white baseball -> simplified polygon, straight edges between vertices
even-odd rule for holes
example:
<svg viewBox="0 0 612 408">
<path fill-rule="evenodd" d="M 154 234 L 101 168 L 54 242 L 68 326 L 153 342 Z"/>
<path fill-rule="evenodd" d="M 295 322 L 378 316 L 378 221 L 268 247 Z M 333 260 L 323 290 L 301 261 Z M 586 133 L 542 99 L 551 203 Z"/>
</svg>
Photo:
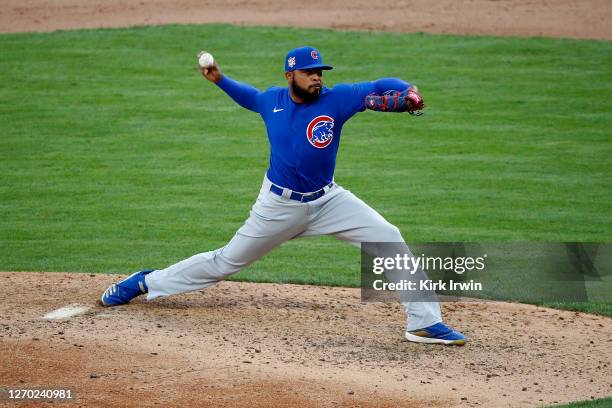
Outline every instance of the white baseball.
<svg viewBox="0 0 612 408">
<path fill-rule="evenodd" d="M 214 64 L 214 60 L 213 56 L 209 53 L 204 52 L 200 55 L 198 60 L 200 67 L 205 68 L 212 66 Z"/>
</svg>

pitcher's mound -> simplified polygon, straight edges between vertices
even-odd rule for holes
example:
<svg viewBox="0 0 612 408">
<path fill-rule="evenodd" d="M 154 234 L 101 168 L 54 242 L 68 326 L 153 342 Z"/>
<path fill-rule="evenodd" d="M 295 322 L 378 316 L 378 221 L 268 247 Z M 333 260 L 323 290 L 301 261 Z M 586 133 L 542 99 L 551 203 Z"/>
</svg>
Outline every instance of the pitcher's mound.
<svg viewBox="0 0 612 408">
<path fill-rule="evenodd" d="M 611 395 L 612 325 L 611 318 L 518 304 L 496 303 L 443 303 L 445 321 L 465 333 L 471 340 L 465 347 L 411 344 L 403 340 L 404 316 L 399 304 L 361 304 L 358 289 L 289 285 L 224 282 L 207 290 L 150 302 L 139 298 L 128 305 L 104 309 L 95 303 L 105 288 L 122 277 L 115 275 L 48 273 L 0 273 L 3 300 L 0 304 L 1 387 L 73 388 L 79 406 L 150 406 L 249 407 L 465 407 L 535 407 L 553 403 L 604 397 Z M 61 312 L 50 319 L 48 314 L 65 307 Z"/>
</svg>

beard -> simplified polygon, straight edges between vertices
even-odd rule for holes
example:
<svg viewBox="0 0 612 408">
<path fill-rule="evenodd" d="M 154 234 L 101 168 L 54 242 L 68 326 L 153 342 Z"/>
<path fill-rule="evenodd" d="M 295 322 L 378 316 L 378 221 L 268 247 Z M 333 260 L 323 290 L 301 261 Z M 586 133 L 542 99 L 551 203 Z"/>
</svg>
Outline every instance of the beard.
<svg viewBox="0 0 612 408">
<path fill-rule="evenodd" d="M 308 88 L 303 88 L 298 85 L 295 81 L 292 81 L 291 85 L 293 93 L 302 100 L 306 103 L 310 103 L 315 101 L 319 99 L 320 94 L 321 90 L 321 87 L 311 86 Z"/>
</svg>

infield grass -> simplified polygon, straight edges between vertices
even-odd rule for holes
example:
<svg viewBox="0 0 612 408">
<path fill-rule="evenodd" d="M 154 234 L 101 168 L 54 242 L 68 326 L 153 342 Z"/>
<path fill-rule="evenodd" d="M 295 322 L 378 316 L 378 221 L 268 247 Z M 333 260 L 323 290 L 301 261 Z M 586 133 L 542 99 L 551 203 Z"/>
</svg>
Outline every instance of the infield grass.
<svg viewBox="0 0 612 408">
<path fill-rule="evenodd" d="M 608 408 L 612 407 L 612 398 L 603 398 L 605 399 L 600 399 L 589 401 L 581 401 L 564 405 L 555 405 L 550 407 L 559 408 Z"/>
<path fill-rule="evenodd" d="M 226 74 L 257 86 L 283 85 L 283 59 L 287 49 L 304 44 L 315 45 L 336 69 L 324 74 L 328 85 L 394 76 L 418 84 L 428 106 L 426 115 L 417 119 L 405 115 L 368 112 L 357 115 L 344 127 L 335 180 L 351 190 L 401 229 L 407 242 L 510 242 L 611 242 L 612 232 L 612 42 L 603 41 L 352 32 L 218 25 L 201 26 L 170 26 L 1 35 L 0 84 L 0 197 L 0 269 L 6 270 L 77 271 L 126 273 L 146 267 L 159 268 L 226 243 L 245 220 L 258 191 L 267 163 L 268 148 L 264 125 L 258 115 L 240 108 L 217 88 L 201 78 L 195 67 L 195 56 L 202 47 L 213 53 Z M 359 285 L 359 251 L 332 238 L 324 237 L 290 241 L 239 274 L 234 279 L 353 286 Z M 611 303 L 556 305 L 611 315 Z"/>
</svg>

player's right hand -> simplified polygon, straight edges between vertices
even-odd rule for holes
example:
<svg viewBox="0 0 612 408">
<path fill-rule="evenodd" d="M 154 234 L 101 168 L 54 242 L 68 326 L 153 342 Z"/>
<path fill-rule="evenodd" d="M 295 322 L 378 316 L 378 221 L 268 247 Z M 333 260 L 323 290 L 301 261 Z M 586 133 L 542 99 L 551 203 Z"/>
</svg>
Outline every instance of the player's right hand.
<svg viewBox="0 0 612 408">
<path fill-rule="evenodd" d="M 206 67 L 202 67 L 198 65 L 198 68 L 203 76 L 210 81 L 214 83 L 216 83 L 220 81 L 222 77 L 222 74 L 220 69 L 219 66 L 216 61 L 215 61 L 212 66 Z M 199 55 L 198 53 L 198 57 L 199 59 Z"/>
</svg>

